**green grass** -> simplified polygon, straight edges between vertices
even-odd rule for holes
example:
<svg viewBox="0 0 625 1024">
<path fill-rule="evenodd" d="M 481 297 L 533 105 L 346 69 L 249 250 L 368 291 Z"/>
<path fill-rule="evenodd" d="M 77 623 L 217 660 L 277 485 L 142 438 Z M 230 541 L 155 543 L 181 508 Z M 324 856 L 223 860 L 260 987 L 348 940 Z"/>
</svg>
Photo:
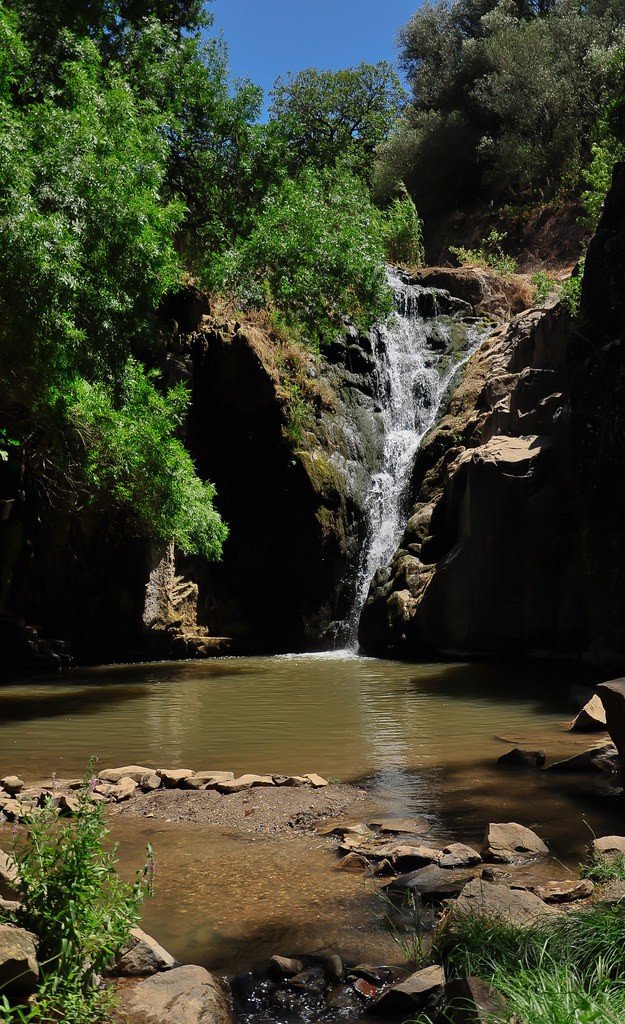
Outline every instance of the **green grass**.
<svg viewBox="0 0 625 1024">
<path fill-rule="evenodd" d="M 625 854 L 621 853 L 617 853 L 612 859 L 603 854 L 596 855 L 588 864 L 580 866 L 580 872 L 582 876 L 600 884 L 605 882 L 614 880 L 625 881 Z"/>
</svg>

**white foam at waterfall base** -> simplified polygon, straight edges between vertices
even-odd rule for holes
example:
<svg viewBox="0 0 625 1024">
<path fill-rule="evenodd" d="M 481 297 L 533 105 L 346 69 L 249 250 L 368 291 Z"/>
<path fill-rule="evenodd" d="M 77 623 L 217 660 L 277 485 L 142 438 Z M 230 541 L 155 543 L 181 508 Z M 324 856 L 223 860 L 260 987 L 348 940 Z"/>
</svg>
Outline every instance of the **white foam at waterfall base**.
<svg viewBox="0 0 625 1024">
<path fill-rule="evenodd" d="M 451 359 L 443 374 L 438 367 L 447 350 L 431 344 L 428 326 L 432 321 L 418 315 L 418 295 L 427 289 L 404 283 L 395 272 L 388 270 L 388 280 L 395 293 L 397 308 L 407 312 L 396 313 L 393 323 L 374 332 L 374 351 L 379 377 L 378 395 L 384 432 L 384 445 L 379 471 L 372 476 L 366 503 L 366 533 L 356 577 L 354 600 L 350 616 L 340 632 L 348 646 L 356 647 L 358 622 L 371 580 L 377 569 L 389 562 L 398 546 L 406 518 L 412 472 L 417 452 L 423 439 L 439 416 L 441 403 L 454 377 L 481 343 L 487 331 L 475 325 L 466 325 L 466 345 L 461 359 Z M 445 322 L 437 322 L 438 336 L 445 335 L 449 341 L 451 329 L 448 316 Z"/>
</svg>

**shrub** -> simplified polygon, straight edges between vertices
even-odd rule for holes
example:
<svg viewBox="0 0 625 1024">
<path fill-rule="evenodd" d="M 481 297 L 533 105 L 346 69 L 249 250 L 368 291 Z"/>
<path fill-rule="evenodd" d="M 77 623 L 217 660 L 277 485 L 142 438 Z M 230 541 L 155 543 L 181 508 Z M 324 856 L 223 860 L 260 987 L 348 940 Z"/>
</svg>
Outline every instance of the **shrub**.
<svg viewBox="0 0 625 1024">
<path fill-rule="evenodd" d="M 418 215 L 414 202 L 404 189 L 401 196 L 394 199 L 386 213 L 386 223 L 384 231 L 384 242 L 388 259 L 393 262 L 403 263 L 413 267 L 422 267 L 425 262 L 425 258 L 422 229 L 423 225 Z"/>
<path fill-rule="evenodd" d="M 117 845 L 105 849 L 108 832 L 103 815 L 103 804 L 92 800 L 93 758 L 77 797 L 77 808 L 71 820 L 60 822 L 53 795 L 41 807 L 24 810 L 25 834 L 17 833 L 12 850 L 18 872 L 14 885 L 23 908 L 13 914 L 15 922 L 38 935 L 42 979 L 35 1006 L 28 1011 L 11 1008 L 5 996 L 1 1006 L 8 1015 L 5 1021 L 63 1021 L 69 1024 L 93 1024 L 103 1018 L 111 1001 L 107 992 L 96 987 L 97 975 L 111 963 L 117 950 L 127 941 L 131 929 L 139 919 L 141 906 L 146 895 L 151 895 L 154 871 L 152 852 L 148 846 L 146 863 L 132 884 L 122 881 L 117 872 Z"/>
</svg>

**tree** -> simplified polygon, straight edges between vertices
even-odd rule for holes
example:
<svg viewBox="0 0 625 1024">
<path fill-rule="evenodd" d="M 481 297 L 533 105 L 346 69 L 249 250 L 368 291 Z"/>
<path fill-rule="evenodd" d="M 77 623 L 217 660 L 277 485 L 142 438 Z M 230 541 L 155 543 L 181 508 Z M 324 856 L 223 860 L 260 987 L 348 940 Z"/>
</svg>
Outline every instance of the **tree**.
<svg viewBox="0 0 625 1024">
<path fill-rule="evenodd" d="M 373 65 L 364 63 L 335 72 L 310 68 L 293 75 L 289 73 L 286 79 L 278 78 L 270 95 L 273 100 L 268 110 L 286 140 L 290 169 L 299 169 L 309 162 L 318 168 L 333 165 L 336 160 L 350 154 L 357 172 L 365 175 L 376 146 L 388 135 L 404 104 L 405 94 L 397 75 L 386 61 Z"/>
</svg>

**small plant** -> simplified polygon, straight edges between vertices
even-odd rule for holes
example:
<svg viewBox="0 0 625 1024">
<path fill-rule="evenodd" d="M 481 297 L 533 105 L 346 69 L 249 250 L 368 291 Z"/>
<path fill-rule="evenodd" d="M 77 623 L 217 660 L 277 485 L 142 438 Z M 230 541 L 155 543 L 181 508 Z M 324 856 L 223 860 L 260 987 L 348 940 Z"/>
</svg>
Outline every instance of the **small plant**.
<svg viewBox="0 0 625 1024">
<path fill-rule="evenodd" d="M 424 936 L 424 924 L 418 895 L 413 892 L 408 892 L 398 905 L 384 892 L 378 892 L 379 897 L 385 905 L 381 918 L 382 922 L 386 927 L 405 960 L 414 970 L 423 967 L 429 960 L 429 945 Z"/>
<path fill-rule="evenodd" d="M 596 855 L 587 865 L 580 865 L 580 873 L 583 877 L 587 878 L 596 883 L 602 883 L 613 880 L 617 880 L 621 881 L 625 880 L 625 854 L 621 853 L 617 853 L 614 858 L 609 858 L 603 854 Z"/>
<path fill-rule="evenodd" d="M 533 291 L 532 300 L 535 305 L 539 305 L 544 303 L 552 292 L 554 292 L 557 288 L 556 282 L 547 274 L 543 270 L 538 270 L 531 276 L 531 283 L 533 287 Z"/>
<path fill-rule="evenodd" d="M 42 807 L 22 809 L 26 834 L 16 833 L 12 850 L 18 873 L 14 886 L 22 907 L 12 915 L 13 921 L 38 935 L 42 982 L 36 996 L 36 1005 L 28 1011 L 11 1007 L 6 998 L 0 1004 L 7 1015 L 4 1019 L 8 1024 L 20 1021 L 62 1021 L 74 1024 L 92 1024 L 104 1018 L 111 1004 L 111 995 L 97 986 L 98 975 L 111 963 L 140 917 L 140 908 L 146 895 L 152 895 L 154 871 L 152 851 L 148 846 L 146 863 L 132 884 L 124 882 L 117 873 L 117 846 L 103 847 L 109 834 L 103 816 L 103 804 L 92 799 L 93 779 L 93 758 L 77 797 L 77 807 L 70 821 L 59 821 L 53 795 Z"/>
<path fill-rule="evenodd" d="M 482 239 L 480 248 L 473 250 L 462 247 L 449 246 L 449 251 L 457 258 L 461 265 L 484 266 L 494 270 L 503 276 L 508 277 L 516 272 L 516 263 L 513 258 L 506 254 L 503 249 L 502 244 L 507 236 L 505 232 L 500 232 L 493 228 L 486 239 Z"/>
<path fill-rule="evenodd" d="M 561 291 L 561 301 L 563 305 L 569 312 L 572 317 L 579 316 L 581 297 L 582 285 L 584 270 L 585 258 L 582 258 L 578 264 L 576 274 L 563 283 Z"/>
</svg>

